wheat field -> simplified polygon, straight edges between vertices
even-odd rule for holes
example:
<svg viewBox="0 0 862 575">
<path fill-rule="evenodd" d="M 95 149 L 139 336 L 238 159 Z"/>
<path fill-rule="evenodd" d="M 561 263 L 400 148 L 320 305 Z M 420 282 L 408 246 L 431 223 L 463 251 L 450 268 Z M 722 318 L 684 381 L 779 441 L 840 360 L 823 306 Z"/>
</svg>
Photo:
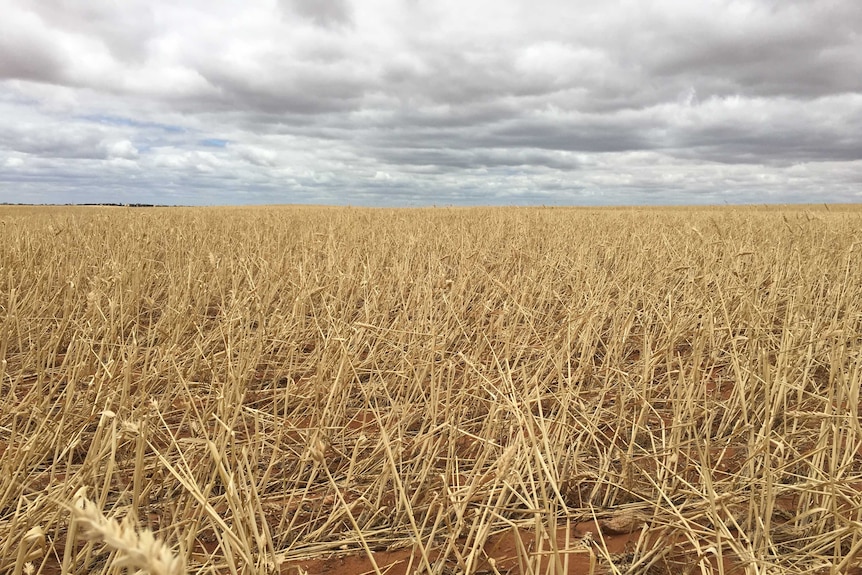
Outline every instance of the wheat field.
<svg viewBox="0 0 862 575">
<path fill-rule="evenodd" d="M 615 209 L 445 208 L 402 210 L 311 207 L 201 208 L 3 207 L 0 215 L 0 573 L 193 573 L 560 574 L 844 574 L 862 571 L 862 431 L 859 418 L 862 359 L 862 207 L 852 206 Z"/>
</svg>

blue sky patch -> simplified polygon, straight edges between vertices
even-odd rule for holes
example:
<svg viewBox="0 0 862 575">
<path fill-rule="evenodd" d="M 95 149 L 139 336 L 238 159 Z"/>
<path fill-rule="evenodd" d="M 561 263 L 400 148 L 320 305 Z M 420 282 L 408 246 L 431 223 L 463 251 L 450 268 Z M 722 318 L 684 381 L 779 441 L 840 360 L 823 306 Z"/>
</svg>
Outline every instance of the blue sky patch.
<svg viewBox="0 0 862 575">
<path fill-rule="evenodd" d="M 229 140 L 214 138 L 209 138 L 198 141 L 198 143 L 203 146 L 208 147 L 225 148 L 229 144 Z"/>
<path fill-rule="evenodd" d="M 125 117 L 120 116 L 96 114 L 80 116 L 81 119 L 88 121 L 106 125 L 117 126 L 123 126 L 139 128 L 153 128 L 170 133 L 183 133 L 187 130 L 181 126 L 152 122 L 140 121 Z"/>
</svg>

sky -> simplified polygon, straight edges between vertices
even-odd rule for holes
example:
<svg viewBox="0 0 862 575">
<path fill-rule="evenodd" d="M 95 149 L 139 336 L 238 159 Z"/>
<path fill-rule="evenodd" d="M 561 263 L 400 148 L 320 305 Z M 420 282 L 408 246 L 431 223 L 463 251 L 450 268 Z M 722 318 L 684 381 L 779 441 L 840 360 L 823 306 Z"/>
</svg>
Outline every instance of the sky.
<svg viewBox="0 0 862 575">
<path fill-rule="evenodd" d="M 444 205 L 619 205 L 862 202 L 862 2 L 851 0 L 73 0 L 0 0 L 0 202 L 41 203 L 132 202 L 187 205 L 314 204 L 389 206 Z"/>
</svg>

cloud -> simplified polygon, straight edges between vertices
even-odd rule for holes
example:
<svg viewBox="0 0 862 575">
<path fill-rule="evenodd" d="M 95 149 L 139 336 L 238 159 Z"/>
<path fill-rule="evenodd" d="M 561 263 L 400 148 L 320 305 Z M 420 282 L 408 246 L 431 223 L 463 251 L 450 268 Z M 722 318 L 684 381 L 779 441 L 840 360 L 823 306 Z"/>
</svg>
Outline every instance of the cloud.
<svg viewBox="0 0 862 575">
<path fill-rule="evenodd" d="M 269 149 L 256 146 L 241 146 L 236 151 L 237 157 L 250 163 L 257 166 L 273 167 L 278 166 L 277 153 Z"/>
<path fill-rule="evenodd" d="M 860 46 L 857 30 L 862 23 L 862 9 L 853 2 L 829 2 L 818 4 L 795 2 L 780 3 L 760 1 L 727 3 L 720 11 L 688 9 L 682 11 L 681 21 L 675 23 L 670 16 L 679 12 L 649 13 L 656 29 L 665 30 L 668 38 L 647 37 L 657 43 L 660 49 L 647 52 L 646 62 L 651 73 L 659 77 L 671 79 L 698 76 L 703 77 L 704 91 L 711 95 L 731 91 L 760 96 L 793 95 L 812 98 L 838 92 L 859 90 L 862 86 L 860 60 L 851 54 Z"/>
<path fill-rule="evenodd" d="M 42 0 L 27 5 L 32 11 L 30 13 L 40 18 L 46 26 L 58 31 L 91 39 L 104 45 L 114 57 L 122 61 L 138 63 L 147 58 L 147 42 L 155 33 L 155 22 L 152 9 L 152 3 L 139 0 L 125 0 L 121 3 L 110 0 L 88 0 L 86 4 L 81 4 L 68 0 Z"/>
<path fill-rule="evenodd" d="M 858 201 L 862 164 L 862 4 L 846 1 L 709 0 L 696 3 L 661 0 L 604 3 L 552 0 L 477 2 L 402 0 L 326 1 L 293 0 L 248 4 L 224 0 L 89 2 L 7 0 L 0 32 L 0 196 L 88 201 L 124 189 L 132 201 L 195 203 L 291 202 L 392 204 L 457 203 L 635 203 L 812 200 Z"/>
<path fill-rule="evenodd" d="M 280 7 L 286 11 L 293 11 L 298 15 L 308 19 L 320 26 L 328 27 L 349 25 L 352 21 L 351 7 L 346 0 L 279 0 Z"/>
<path fill-rule="evenodd" d="M 13 78 L 45 82 L 54 82 L 61 78 L 65 64 L 65 58 L 52 39 L 50 30 L 33 14 L 12 8 L 4 12 L 4 16 L 0 21 L 0 78 Z"/>
<path fill-rule="evenodd" d="M 106 146 L 107 158 L 132 160 L 138 157 L 139 153 L 136 147 L 128 140 L 122 140 L 103 144 Z"/>
</svg>

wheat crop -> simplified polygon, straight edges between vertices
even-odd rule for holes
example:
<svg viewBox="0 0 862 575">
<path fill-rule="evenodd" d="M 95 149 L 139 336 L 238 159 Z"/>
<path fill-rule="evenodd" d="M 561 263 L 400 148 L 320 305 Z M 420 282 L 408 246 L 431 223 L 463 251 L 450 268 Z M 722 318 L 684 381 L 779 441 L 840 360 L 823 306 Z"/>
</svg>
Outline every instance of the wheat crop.
<svg viewBox="0 0 862 575">
<path fill-rule="evenodd" d="M 862 572 L 862 428 L 859 417 L 862 356 L 862 210 L 854 206 L 588 209 L 445 208 L 405 210 L 308 207 L 226 208 L 0 208 L 0 571 L 15 573 L 328 573 L 518 574 L 607 573 L 829 574 Z"/>
</svg>

